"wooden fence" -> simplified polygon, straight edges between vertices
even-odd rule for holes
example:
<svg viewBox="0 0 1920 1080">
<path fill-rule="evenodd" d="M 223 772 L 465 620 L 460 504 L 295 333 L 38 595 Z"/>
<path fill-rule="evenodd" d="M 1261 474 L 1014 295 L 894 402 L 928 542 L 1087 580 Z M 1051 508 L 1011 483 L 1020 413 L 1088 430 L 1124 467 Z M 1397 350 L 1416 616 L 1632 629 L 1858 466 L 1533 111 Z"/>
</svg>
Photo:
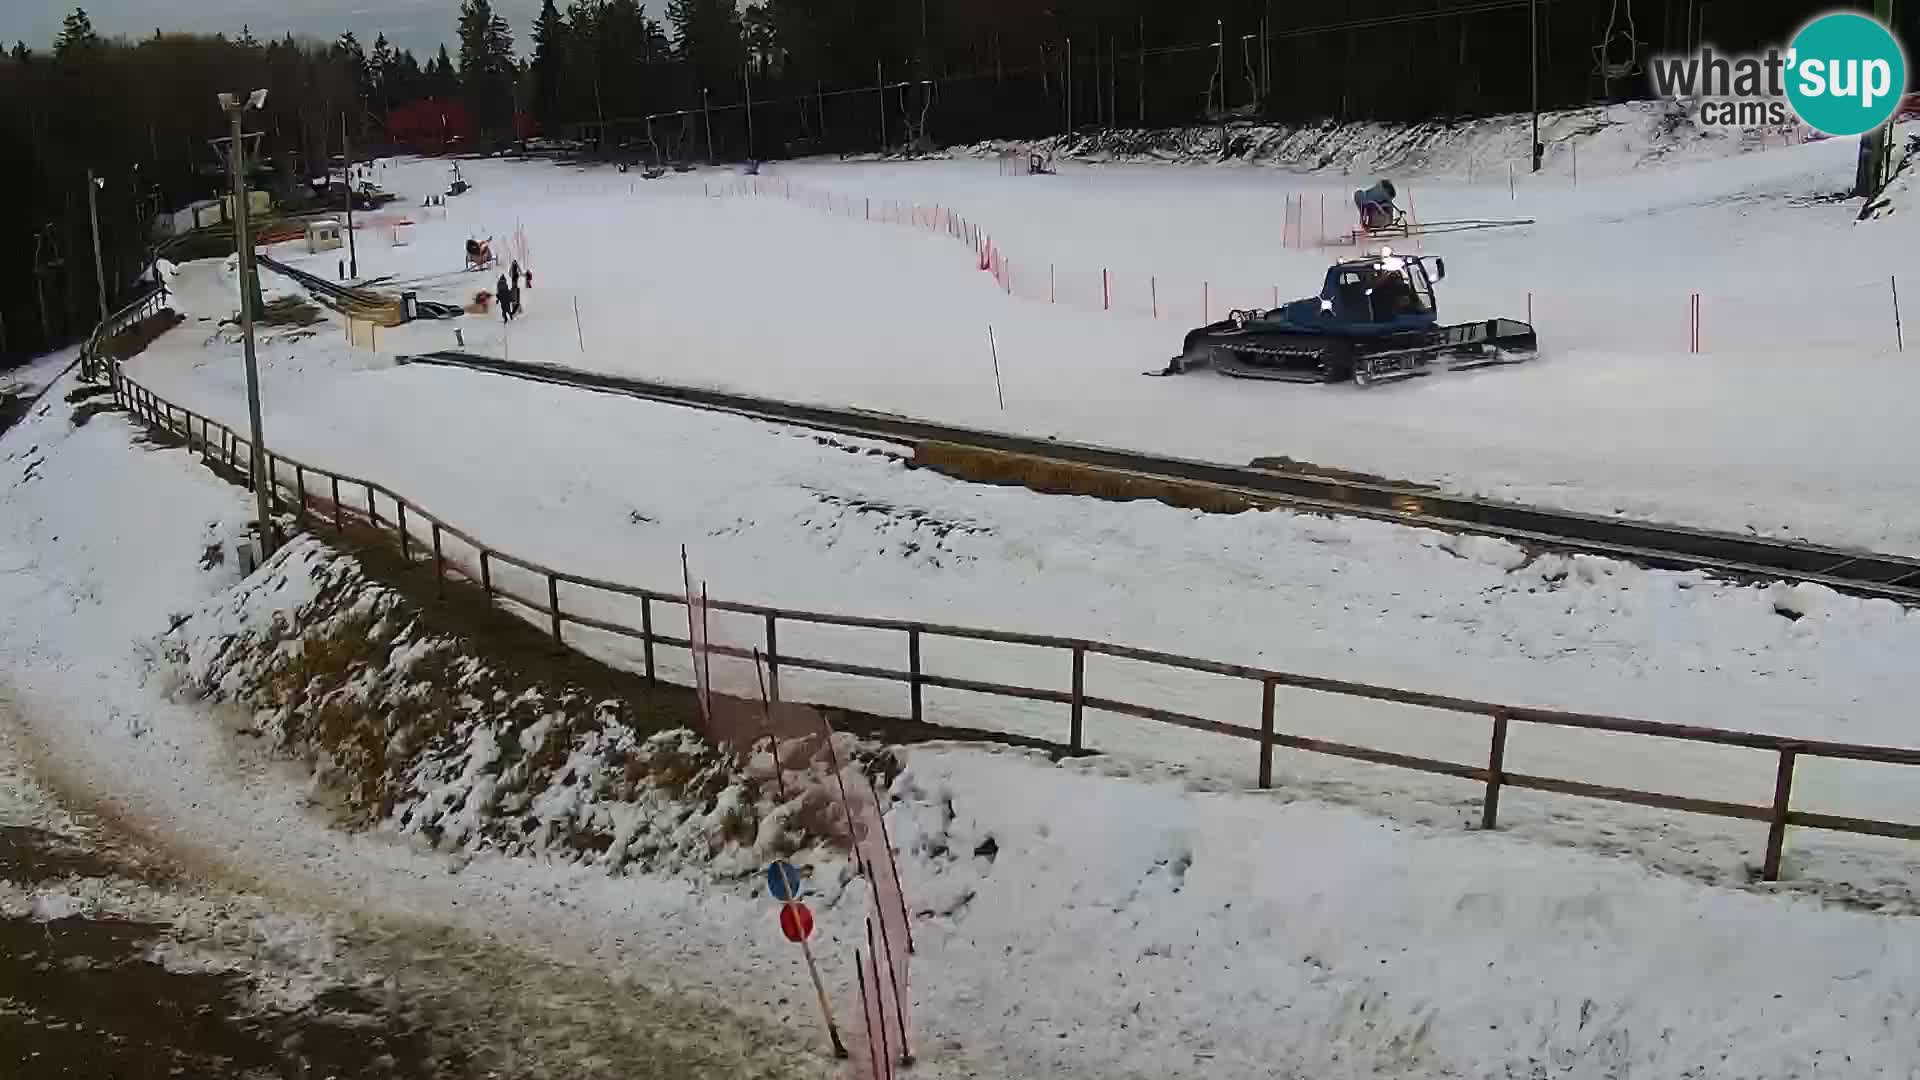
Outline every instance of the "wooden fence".
<svg viewBox="0 0 1920 1080">
<path fill-rule="evenodd" d="M 769 693 L 779 701 L 782 669 L 805 670 L 905 684 L 910 718 L 923 721 L 923 691 L 930 687 L 1056 704 L 1066 709 L 1066 745 L 1083 750 L 1088 712 L 1128 716 L 1246 741 L 1256 746 L 1258 786 L 1271 787 L 1276 747 L 1475 781 L 1483 785 L 1480 827 L 1496 828 L 1502 789 L 1519 788 L 1768 824 L 1762 876 L 1777 881 L 1786 831 L 1792 826 L 1920 841 L 1920 825 L 1794 810 L 1790 807 L 1796 763 L 1805 757 L 1920 766 L 1920 749 L 1799 739 L 1655 721 L 1512 706 L 1191 657 L 1094 640 L 789 609 L 712 599 L 710 609 L 760 619 Z M 344 531 L 350 523 L 390 538 L 405 560 L 432 563 L 440 587 L 454 573 L 535 617 L 562 647 L 570 624 L 639 641 L 647 679 L 657 678 L 655 648 L 691 649 L 689 640 L 655 630 L 657 606 L 686 607 L 685 593 L 657 590 L 569 573 L 495 548 L 376 482 L 340 474 L 270 451 L 265 454 L 275 507 L 309 525 Z M 1778 756 L 1771 802 L 1747 803 L 1695 798 L 1508 771 L 1504 765 L 1508 733 L 1514 725 L 1591 730 L 1765 751 Z M 1286 733 L 1276 726 L 1275 695 L 1282 686 L 1487 718 L 1490 731 L 1485 765 L 1464 764 Z M 1253 727 L 1101 696 L 1086 687 L 1086 657 L 1105 656 L 1259 684 L 1262 702 Z M 926 672 L 921 664 L 922 642 L 931 638 L 961 639 L 1053 649 L 1071 666 L 1070 691 L 1011 685 Z M 250 453 L 249 440 L 225 425 L 167 401 L 119 373 L 114 363 L 115 397 L 143 423 L 181 438 L 189 449 L 244 474 Z M 782 653 L 778 644 L 782 623 L 864 629 L 898 636 L 905 644 L 905 670 Z M 598 618 L 562 607 L 562 584 L 620 598 L 632 621 Z M 542 597 L 507 589 L 495 571 L 514 567 L 546 585 Z M 709 653 L 751 660 L 753 649 L 709 644 Z"/>
</svg>

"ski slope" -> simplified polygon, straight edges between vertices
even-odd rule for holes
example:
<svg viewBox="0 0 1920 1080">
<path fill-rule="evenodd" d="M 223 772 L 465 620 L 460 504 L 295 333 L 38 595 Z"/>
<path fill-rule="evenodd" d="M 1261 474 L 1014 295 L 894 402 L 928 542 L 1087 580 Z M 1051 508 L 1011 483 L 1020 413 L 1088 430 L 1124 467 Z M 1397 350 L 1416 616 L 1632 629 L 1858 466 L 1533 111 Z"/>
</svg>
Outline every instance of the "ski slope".
<svg viewBox="0 0 1920 1080">
<path fill-rule="evenodd" d="M 1892 603 L 1837 596 L 1823 589 L 1740 586 L 1595 559 L 1531 558 L 1509 545 L 1374 522 L 1282 513 L 1204 515 L 1151 502 L 1113 503 L 950 481 L 862 445 L 823 445 L 810 432 L 458 370 L 387 364 L 327 323 L 316 332 L 271 328 L 259 347 L 269 445 L 310 463 L 381 481 L 499 549 L 592 577 L 674 589 L 683 545 L 715 596 L 789 607 L 1102 639 L 1194 656 L 1497 701 L 1852 741 L 1912 745 L 1919 621 Z M 1764 753 L 1531 728 L 1512 736 L 1507 761 L 1514 770 L 1744 803 L 1767 800 L 1775 762 Z M 1661 865 L 1737 881 L 1764 830 L 1750 824 L 1687 820 L 1554 797 L 1508 796 L 1512 827 L 1567 842 L 1623 844 Z M 192 316 L 128 365 L 134 377 L 171 401 L 237 424 L 247 413 L 238 342 L 215 322 L 231 309 L 232 280 L 218 261 L 180 267 L 175 305 Z M 1286 731 L 1469 763 L 1485 760 L 1486 722 L 1378 703 L 1283 691 Z M 1289 785 L 1426 821 L 1465 821 L 1480 787 L 1306 755 L 1284 755 L 1279 770 Z M 1258 720 L 1259 687 L 1098 658 L 1087 666 L 1090 692 L 1248 725 Z M 1255 761 L 1250 744 L 1103 714 L 1088 720 L 1090 746 L 1129 759 L 1181 765 L 1216 782 L 1251 784 Z M 1790 849 L 1795 876 L 1902 904 L 1919 851 L 1797 832 Z M 1805 762 L 1795 786 L 1799 807 L 1920 822 L 1920 799 L 1901 768 Z M 945 640 L 924 646 L 929 672 L 1065 690 L 1069 672 L 1058 655 Z M 930 689 L 925 700 L 934 721 L 1060 740 L 1064 708 Z M 896 668 L 905 660 L 900 638 L 791 625 L 779 631 L 783 652 Z M 897 715 L 906 704 L 899 686 L 792 670 L 782 680 L 791 695 Z M 634 669 L 643 662 L 632 643 L 575 635 L 591 652 Z M 758 623 L 716 617 L 714 635 L 743 647 L 763 643 Z M 632 618 L 612 599 L 567 595 L 568 609 L 604 618 Z M 721 686 L 753 693 L 751 668 L 718 661 Z M 496 566 L 496 581 L 535 595 L 545 586 Z"/>
<path fill-rule="evenodd" d="M 1821 199 L 1849 182 L 1851 147 L 1832 141 L 1673 164 L 1583 163 L 1583 182 L 1559 174 L 1508 186 L 1459 176 L 1400 178 L 1422 219 L 1533 217 L 1536 226 L 1433 237 L 1420 246 L 1448 259 L 1443 318 L 1525 317 L 1530 295 L 1545 354 L 1532 365 L 1374 388 L 1260 385 L 1208 375 L 1149 380 L 1200 316 L 1203 287 L 1212 313 L 1316 291 L 1329 252 L 1281 247 L 1282 206 L 1290 193 L 1336 217 L 1361 179 L 1240 166 L 1066 165 L 1057 177 L 1003 177 L 992 160 L 779 165 L 764 176 L 860 205 L 867 198 L 949 207 L 984 227 L 1021 276 L 1049 273 L 1067 304 L 1008 297 L 974 267 L 969 249 L 943 234 L 828 215 L 778 198 L 704 198 L 734 178 L 716 170 L 646 182 L 633 173 L 498 161 L 462 163 L 475 191 L 450 201 L 444 219 L 419 221 L 411 247 L 388 248 L 379 229 L 362 229 L 362 275 L 420 280 L 423 298 L 468 299 L 494 275 L 458 273 L 464 238 L 524 234 L 537 278 L 519 323 L 463 319 L 462 338 L 474 350 L 1228 461 L 1280 455 L 1516 500 L 1910 552 L 1920 551 L 1920 496 L 1912 469 L 1920 435 L 1904 416 L 1920 374 L 1895 347 L 1888 277 L 1899 271 L 1911 237 L 1911 214 L 1856 225 L 1851 205 Z M 444 188 L 446 163 L 414 160 L 383 167 L 386 186 L 414 198 Z M 385 353 L 454 345 L 454 325 L 414 326 L 380 336 Z M 1101 269 L 1137 300 L 1127 312 L 1100 311 Z M 1702 293 L 1704 354 L 1688 353 L 1690 293 Z M 988 329 L 996 341 L 1006 407 L 996 392 Z M 1164 298 L 1158 321 L 1140 300 L 1151 286 Z M 331 252 L 309 266 L 332 270 Z"/>
<path fill-rule="evenodd" d="M 1593 852 L 1559 850 L 1511 836 L 1402 825 L 1312 800 L 1207 791 L 1190 776 L 1114 776 L 1115 762 L 1052 764 L 1028 755 L 951 746 L 911 748 L 894 791 L 892 835 L 915 912 L 915 1076 L 1101 1078 L 1734 1076 L 1756 1080 L 1911 1075 L 1919 937 L 1915 922 L 1701 885 Z M 185 448 L 130 446 L 131 425 L 111 412 L 74 428 L 61 407 L 29 421 L 0 463 L 0 649 L 0 720 L 48 785 L 209 874 L 251 886 L 291 912 L 325 911 L 356 927 L 386 922 L 502 942 L 581 971 L 554 1011 L 615 1016 L 634 1001 L 595 993 L 599 979 L 671 996 L 692 1014 L 682 1036 L 690 1051 L 727 1036 L 791 1055 L 785 1076 L 831 1075 L 805 975 L 756 882 L 630 873 L 412 846 L 384 832 L 342 833 L 316 813 L 306 772 L 231 736 L 248 718 L 212 711 L 168 686 L 163 658 L 169 627 L 189 611 L 230 609 L 237 569 L 203 554 L 240 536 L 249 511 L 246 493 L 198 468 Z M 857 999 L 849 966 L 862 915 L 844 866 L 826 863 L 812 877 L 823 978 L 844 1023 Z M 312 586 L 296 578 L 247 606 L 259 626 L 287 619 Z M 90 886 L 73 882 L 30 900 L 0 887 L 0 910 L 83 899 Z M 328 948 L 276 925 L 242 947 L 314 946 L 300 957 L 324 962 Z M 503 994 L 547 991 L 504 965 Z"/>
</svg>

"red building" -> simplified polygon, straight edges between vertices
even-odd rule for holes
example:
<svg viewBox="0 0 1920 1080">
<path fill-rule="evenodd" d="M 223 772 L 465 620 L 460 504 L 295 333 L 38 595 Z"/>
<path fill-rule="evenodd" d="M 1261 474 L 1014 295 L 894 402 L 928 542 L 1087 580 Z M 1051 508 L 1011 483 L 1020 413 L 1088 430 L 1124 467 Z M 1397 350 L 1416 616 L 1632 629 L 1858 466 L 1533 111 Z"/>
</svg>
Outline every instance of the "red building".
<svg viewBox="0 0 1920 1080">
<path fill-rule="evenodd" d="M 389 136 L 394 142 L 404 144 L 421 153 L 431 155 L 460 150 L 471 142 L 477 132 L 471 116 L 464 103 L 456 100 L 443 101 L 428 98 L 389 111 L 387 124 Z"/>
</svg>

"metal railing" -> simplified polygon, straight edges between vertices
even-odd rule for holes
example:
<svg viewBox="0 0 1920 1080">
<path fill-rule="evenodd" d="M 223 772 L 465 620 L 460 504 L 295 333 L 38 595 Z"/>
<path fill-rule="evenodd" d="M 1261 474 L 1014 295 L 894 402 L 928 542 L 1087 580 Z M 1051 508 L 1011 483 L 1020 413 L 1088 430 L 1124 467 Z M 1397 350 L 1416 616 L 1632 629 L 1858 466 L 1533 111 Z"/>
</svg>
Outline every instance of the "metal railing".
<svg viewBox="0 0 1920 1080">
<path fill-rule="evenodd" d="M 165 310 L 168 290 L 162 285 L 158 285 L 148 292 L 136 298 L 97 325 L 83 342 L 79 359 L 83 376 L 90 379 L 98 377 L 97 366 L 103 361 L 107 361 L 109 378 L 117 377 L 118 366 L 113 361 L 108 351 L 113 339 L 126 330 Z"/>
<path fill-rule="evenodd" d="M 712 599 L 707 608 L 761 620 L 768 693 L 779 701 L 782 670 L 802 670 L 905 684 L 911 720 L 924 722 L 924 690 L 938 688 L 1059 705 L 1066 709 L 1066 746 L 1084 750 L 1088 712 L 1134 717 L 1255 744 L 1259 788 L 1272 786 L 1274 751 L 1283 748 L 1481 783 L 1480 827 L 1496 828 L 1503 789 L 1518 788 L 1768 824 L 1762 877 L 1776 881 L 1789 826 L 1920 841 L 1920 825 L 1791 809 L 1796 764 L 1804 758 L 1829 759 L 1903 766 L 1920 765 L 1920 749 L 1792 738 L 1656 721 L 1514 706 L 1179 655 L 1096 640 L 791 609 Z M 490 600 L 516 606 L 542 624 L 558 648 L 567 645 L 566 626 L 577 626 L 640 642 L 645 677 L 657 679 L 656 647 L 691 650 L 690 640 L 655 629 L 657 606 L 688 608 L 685 593 L 658 590 L 571 573 L 493 547 L 382 484 L 325 469 L 270 450 L 265 454 L 274 505 L 310 526 L 369 528 L 395 545 L 408 563 L 432 562 L 438 590 L 455 574 L 484 590 Z M 1769 752 L 1778 760 L 1772 798 L 1764 803 L 1697 798 L 1510 771 L 1504 765 L 1509 732 L 1515 725 L 1605 732 Z M 1485 764 L 1466 764 L 1283 732 L 1276 723 L 1275 692 L 1284 687 L 1481 717 L 1490 722 Z M 1251 726 L 1100 695 L 1086 688 L 1086 659 L 1090 654 L 1216 676 L 1260 686 L 1261 706 Z M 981 641 L 1056 651 L 1070 664 L 1071 690 L 1013 685 L 928 672 L 922 664 L 922 644 L 932 638 Z M 181 438 L 188 449 L 245 476 L 251 447 L 238 430 L 167 401 L 116 371 L 115 395 L 143 423 Z M 857 629 L 898 636 L 906 646 L 906 669 L 783 653 L 778 646 L 782 623 Z M 638 619 L 606 618 L 562 606 L 561 585 L 615 598 Z M 500 579 L 502 567 L 515 569 L 544 584 L 544 597 L 515 591 Z M 755 650 L 709 643 L 710 654 L 751 660 Z"/>
</svg>

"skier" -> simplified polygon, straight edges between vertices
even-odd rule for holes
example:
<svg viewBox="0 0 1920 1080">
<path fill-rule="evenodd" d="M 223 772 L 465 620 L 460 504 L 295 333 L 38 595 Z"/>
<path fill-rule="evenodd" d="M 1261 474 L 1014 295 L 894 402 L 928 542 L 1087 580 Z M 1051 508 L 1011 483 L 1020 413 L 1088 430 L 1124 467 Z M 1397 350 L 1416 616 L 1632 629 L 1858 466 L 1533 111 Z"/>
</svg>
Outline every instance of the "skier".
<svg viewBox="0 0 1920 1080">
<path fill-rule="evenodd" d="M 517 317 L 521 312 L 520 304 L 521 300 L 520 292 L 523 273 L 517 259 L 512 261 L 510 269 L 510 279 L 512 291 L 511 298 L 513 313 Z"/>
<path fill-rule="evenodd" d="M 504 322 L 510 322 L 513 316 L 513 298 L 507 276 L 503 274 L 498 278 L 496 285 L 496 294 Z"/>
</svg>

